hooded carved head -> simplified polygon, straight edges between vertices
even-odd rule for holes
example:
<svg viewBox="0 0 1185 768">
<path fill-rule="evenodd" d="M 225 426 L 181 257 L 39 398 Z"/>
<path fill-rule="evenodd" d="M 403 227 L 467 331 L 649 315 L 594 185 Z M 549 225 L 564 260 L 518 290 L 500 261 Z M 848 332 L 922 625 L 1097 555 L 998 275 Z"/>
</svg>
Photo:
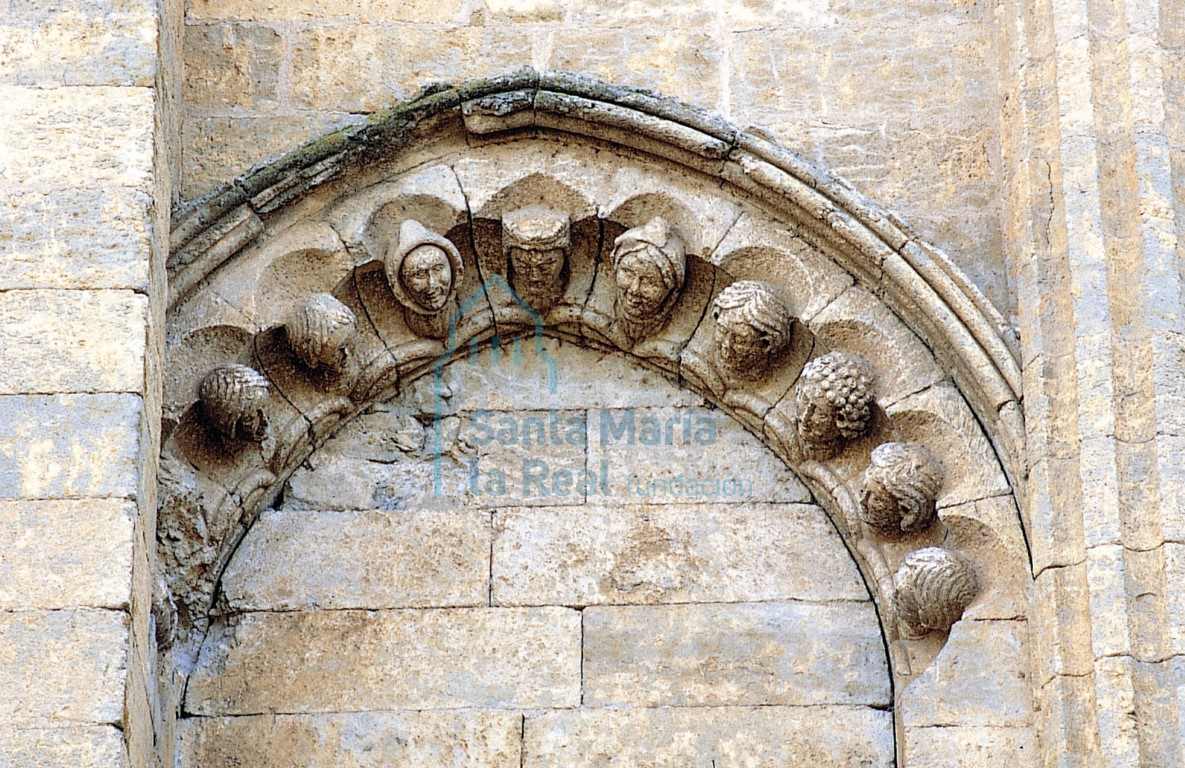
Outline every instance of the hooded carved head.
<svg viewBox="0 0 1185 768">
<path fill-rule="evenodd" d="M 386 253 L 384 264 L 390 286 L 399 303 L 411 312 L 421 315 L 432 315 L 443 311 L 452 297 L 463 274 L 463 263 L 455 246 L 446 238 L 429 230 L 417 221 L 410 219 L 402 222 L 398 240 Z"/>
<path fill-rule="evenodd" d="M 270 399 L 270 384 L 264 376 L 246 365 L 232 364 L 216 368 L 204 377 L 199 387 L 199 397 L 206 415 L 220 435 L 227 439 L 255 442 L 262 442 L 267 435 L 269 424 L 264 411 Z"/>
<path fill-rule="evenodd" d="M 617 306 L 618 315 L 628 323 L 643 326 L 656 326 L 668 318 L 684 282 L 686 270 L 685 245 L 663 217 L 655 217 L 644 225 L 633 228 L 616 238 L 611 256 L 618 297 Z"/>
<path fill-rule="evenodd" d="M 718 363 L 728 374 L 740 379 L 757 380 L 765 377 L 789 346 L 793 322 L 793 318 L 788 307 L 770 284 L 761 281 L 741 280 L 726 287 L 714 300 L 713 306 L 715 355 Z"/>
</svg>

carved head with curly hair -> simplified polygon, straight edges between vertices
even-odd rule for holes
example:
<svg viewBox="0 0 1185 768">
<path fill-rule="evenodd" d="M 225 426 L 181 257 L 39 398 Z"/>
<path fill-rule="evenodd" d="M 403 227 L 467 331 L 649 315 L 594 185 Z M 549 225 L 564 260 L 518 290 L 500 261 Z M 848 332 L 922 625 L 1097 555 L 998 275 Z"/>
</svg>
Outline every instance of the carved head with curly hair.
<svg viewBox="0 0 1185 768">
<path fill-rule="evenodd" d="M 823 355 L 808 362 L 801 374 L 795 393 L 797 433 L 801 441 L 813 451 L 831 456 L 841 448 L 843 443 L 865 433 L 871 423 L 874 398 L 874 379 L 869 364 L 859 355 L 837 351 Z"/>
<path fill-rule="evenodd" d="M 715 321 L 715 353 L 717 362 L 727 374 L 740 379 L 757 380 L 765 377 L 789 346 L 793 322 L 789 308 L 771 285 L 762 281 L 740 280 L 726 287 L 713 301 L 713 317 Z"/>
<path fill-rule="evenodd" d="M 864 474 L 861 495 L 861 518 L 873 528 L 887 535 L 897 535 L 924 530 L 935 520 L 935 503 L 943 481 L 943 466 L 939 459 L 923 445 L 906 442 L 889 442 L 879 446 L 872 452 L 869 465 Z"/>
</svg>

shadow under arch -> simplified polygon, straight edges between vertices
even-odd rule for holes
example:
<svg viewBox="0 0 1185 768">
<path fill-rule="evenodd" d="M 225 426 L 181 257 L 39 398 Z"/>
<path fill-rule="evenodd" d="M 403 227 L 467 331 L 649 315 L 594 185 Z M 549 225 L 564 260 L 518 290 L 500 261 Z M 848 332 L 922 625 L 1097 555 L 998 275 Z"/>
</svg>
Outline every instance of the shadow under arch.
<svg viewBox="0 0 1185 768">
<path fill-rule="evenodd" d="M 944 648 L 930 640 L 896 652 L 897 632 L 886 610 L 892 595 L 891 575 L 903 553 L 861 531 L 854 487 L 873 443 L 857 445 L 831 463 L 796 459 L 791 414 L 784 407 L 797 369 L 773 396 L 696 385 L 691 353 L 705 350 L 709 300 L 731 278 L 758 277 L 728 258 L 783 236 L 766 222 L 780 222 L 834 270 L 836 286 L 799 325 L 809 340 L 825 329 L 883 327 L 886 348 L 905 356 L 910 373 L 883 403 L 881 440 L 892 436 L 897 413 L 974 468 L 939 505 L 952 525 L 990 529 L 1028 576 L 1028 562 L 1016 496 L 1024 473 L 1019 367 L 1014 341 L 1000 317 L 946 257 L 842 181 L 762 138 L 742 131 L 706 111 L 644 91 L 616 87 L 577 76 L 525 70 L 503 77 L 429 89 L 362 125 L 324 137 L 269 165 L 253 170 L 185 210 L 175 218 L 169 271 L 169 337 L 181 338 L 209 324 L 240 325 L 260 338 L 268 329 L 247 316 L 229 324 L 212 299 L 234 306 L 237 272 L 254 260 L 280 258 L 268 248 L 306 228 L 332 240 L 361 262 L 343 219 L 365 219 L 382 205 L 351 201 L 388 179 L 425 175 L 434 162 L 451 172 L 459 193 L 433 190 L 472 231 L 476 211 L 502 191 L 495 171 L 462 168 L 470 156 L 490 165 L 536 140 L 614 147 L 616 162 L 679 168 L 711 181 L 739 212 L 695 257 L 703 273 L 702 310 L 685 338 L 665 349 L 633 357 L 707 396 L 757 436 L 802 477 L 828 513 L 865 578 L 878 609 L 895 685 L 923 674 Z M 281 386 L 272 444 L 219 456 L 191 407 L 163 448 L 162 492 L 175 539 L 195 536 L 175 518 L 189 516 L 218 532 L 190 548 L 199 553 L 191 567 L 180 567 L 172 555 L 161 559 L 184 578 L 201 584 L 193 593 L 212 598 L 219 575 L 247 528 L 300 462 L 366 406 L 395 392 L 473 340 L 483 345 L 500 333 L 498 308 L 484 290 L 466 299 L 489 304 L 490 322 L 461 340 L 454 323 L 446 343 L 396 346 L 364 300 L 354 301 L 371 320 L 368 386 L 343 392 L 309 385 L 300 393 Z M 639 190 L 619 195 L 602 180 L 590 178 L 601 211 L 615 210 Z M 535 334 L 588 339 L 587 324 L 558 330 L 536 315 Z M 361 290 L 356 271 L 342 284 L 309 287 L 340 294 L 349 306 Z M 593 272 L 589 294 L 572 300 L 578 310 L 591 305 L 602 275 Z M 980 624 L 1003 620 L 1010 609 L 994 604 L 979 616 Z M 989 587 L 1008 591 L 1010 574 L 989 576 Z M 842 333 L 811 349 L 843 348 Z M 246 363 L 258 361 L 258 340 L 242 353 Z M 458 243 L 468 260 L 479 262 L 473 244 Z M 407 182 L 416 194 L 423 194 L 422 182 Z M 907 764 L 899 737 L 898 764 Z M 320 399 L 316 412 L 303 403 Z M 913 727 L 898 719 L 900 733 Z"/>
</svg>

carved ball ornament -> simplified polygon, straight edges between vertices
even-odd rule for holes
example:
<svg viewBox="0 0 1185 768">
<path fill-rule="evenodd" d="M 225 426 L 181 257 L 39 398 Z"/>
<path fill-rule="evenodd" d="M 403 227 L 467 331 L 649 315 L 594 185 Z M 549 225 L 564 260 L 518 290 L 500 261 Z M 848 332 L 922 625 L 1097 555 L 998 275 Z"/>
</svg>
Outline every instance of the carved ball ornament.
<svg viewBox="0 0 1185 768">
<path fill-rule="evenodd" d="M 200 385 L 198 394 L 207 418 L 224 439 L 261 442 L 266 438 L 269 425 L 265 413 L 265 409 L 270 399 L 270 384 L 264 376 L 248 366 L 236 364 L 217 367 L 204 377 Z"/>
<path fill-rule="evenodd" d="M 909 553 L 894 576 L 895 593 L 894 604 L 895 612 L 906 634 L 916 638 L 933 631 L 948 631 L 980 593 L 978 579 L 972 566 L 960 554 L 938 547 L 928 547 Z"/>
<path fill-rule="evenodd" d="M 831 456 L 838 452 L 846 442 L 862 435 L 868 430 L 872 420 L 874 396 L 874 378 L 871 367 L 864 358 L 851 353 L 835 351 L 813 359 L 805 365 L 795 389 L 796 417 L 796 431 L 801 442 L 810 450 L 823 456 Z"/>
<path fill-rule="evenodd" d="M 794 319 L 788 307 L 772 285 L 761 281 L 741 280 L 728 285 L 714 300 L 712 314 L 715 322 L 714 345 L 717 364 L 727 374 L 738 379 L 754 381 L 766 378 L 778 360 L 789 346 Z"/>
<path fill-rule="evenodd" d="M 611 257 L 617 294 L 617 313 L 629 336 L 636 339 L 658 329 L 668 320 L 684 284 L 686 272 L 686 253 L 684 243 L 664 218 L 655 217 L 644 225 L 632 228 L 615 239 Z"/>
<path fill-rule="evenodd" d="M 345 365 L 349 342 L 356 332 L 357 324 L 355 314 L 340 301 L 328 294 L 316 294 L 303 300 L 286 325 L 287 338 L 293 351 L 308 368 L 338 371 Z"/>
<path fill-rule="evenodd" d="M 886 535 L 897 535 L 925 530 L 935 521 L 935 503 L 942 485 L 944 472 L 941 461 L 930 451 L 922 445 L 906 442 L 891 442 L 880 445 L 872 452 L 869 465 L 864 473 L 860 502 L 860 516 L 869 526 Z"/>
</svg>

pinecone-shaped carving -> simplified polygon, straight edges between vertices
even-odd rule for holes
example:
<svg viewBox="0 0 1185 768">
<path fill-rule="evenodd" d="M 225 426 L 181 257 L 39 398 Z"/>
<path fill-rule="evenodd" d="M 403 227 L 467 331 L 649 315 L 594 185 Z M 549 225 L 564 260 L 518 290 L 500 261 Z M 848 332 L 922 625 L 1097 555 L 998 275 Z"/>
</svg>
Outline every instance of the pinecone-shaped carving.
<svg viewBox="0 0 1185 768">
<path fill-rule="evenodd" d="M 874 378 L 870 364 L 862 356 L 841 351 L 834 351 L 811 360 L 804 367 L 795 391 L 797 433 L 804 446 L 822 457 L 829 457 L 839 452 L 845 442 L 862 435 L 869 429 L 873 415 L 874 389 Z"/>
<path fill-rule="evenodd" d="M 864 474 L 860 509 L 861 517 L 869 526 L 886 535 L 897 535 L 925 530 L 935 519 L 935 503 L 943 481 L 943 468 L 939 459 L 923 445 L 906 442 L 891 442 L 880 445 L 872 452 L 869 465 Z"/>
<path fill-rule="evenodd" d="M 270 397 L 270 384 L 262 374 L 245 365 L 232 364 L 213 369 L 202 381 L 199 387 L 199 396 L 206 415 L 221 436 L 228 439 L 262 442 L 267 435 L 268 425 L 264 409 Z"/>
<path fill-rule="evenodd" d="M 938 547 L 928 547 L 908 553 L 903 564 L 894 575 L 895 593 L 894 605 L 896 614 L 907 636 L 919 637 L 932 631 L 946 631 L 962 617 L 964 611 L 978 595 L 979 583 L 973 567 L 960 554 Z"/>
<path fill-rule="evenodd" d="M 326 368 L 337 371 L 344 365 L 348 342 L 356 331 L 356 318 L 353 312 L 341 302 L 329 294 L 314 294 L 302 302 L 286 325 L 288 341 L 296 355 L 311 369 Z"/>
</svg>

